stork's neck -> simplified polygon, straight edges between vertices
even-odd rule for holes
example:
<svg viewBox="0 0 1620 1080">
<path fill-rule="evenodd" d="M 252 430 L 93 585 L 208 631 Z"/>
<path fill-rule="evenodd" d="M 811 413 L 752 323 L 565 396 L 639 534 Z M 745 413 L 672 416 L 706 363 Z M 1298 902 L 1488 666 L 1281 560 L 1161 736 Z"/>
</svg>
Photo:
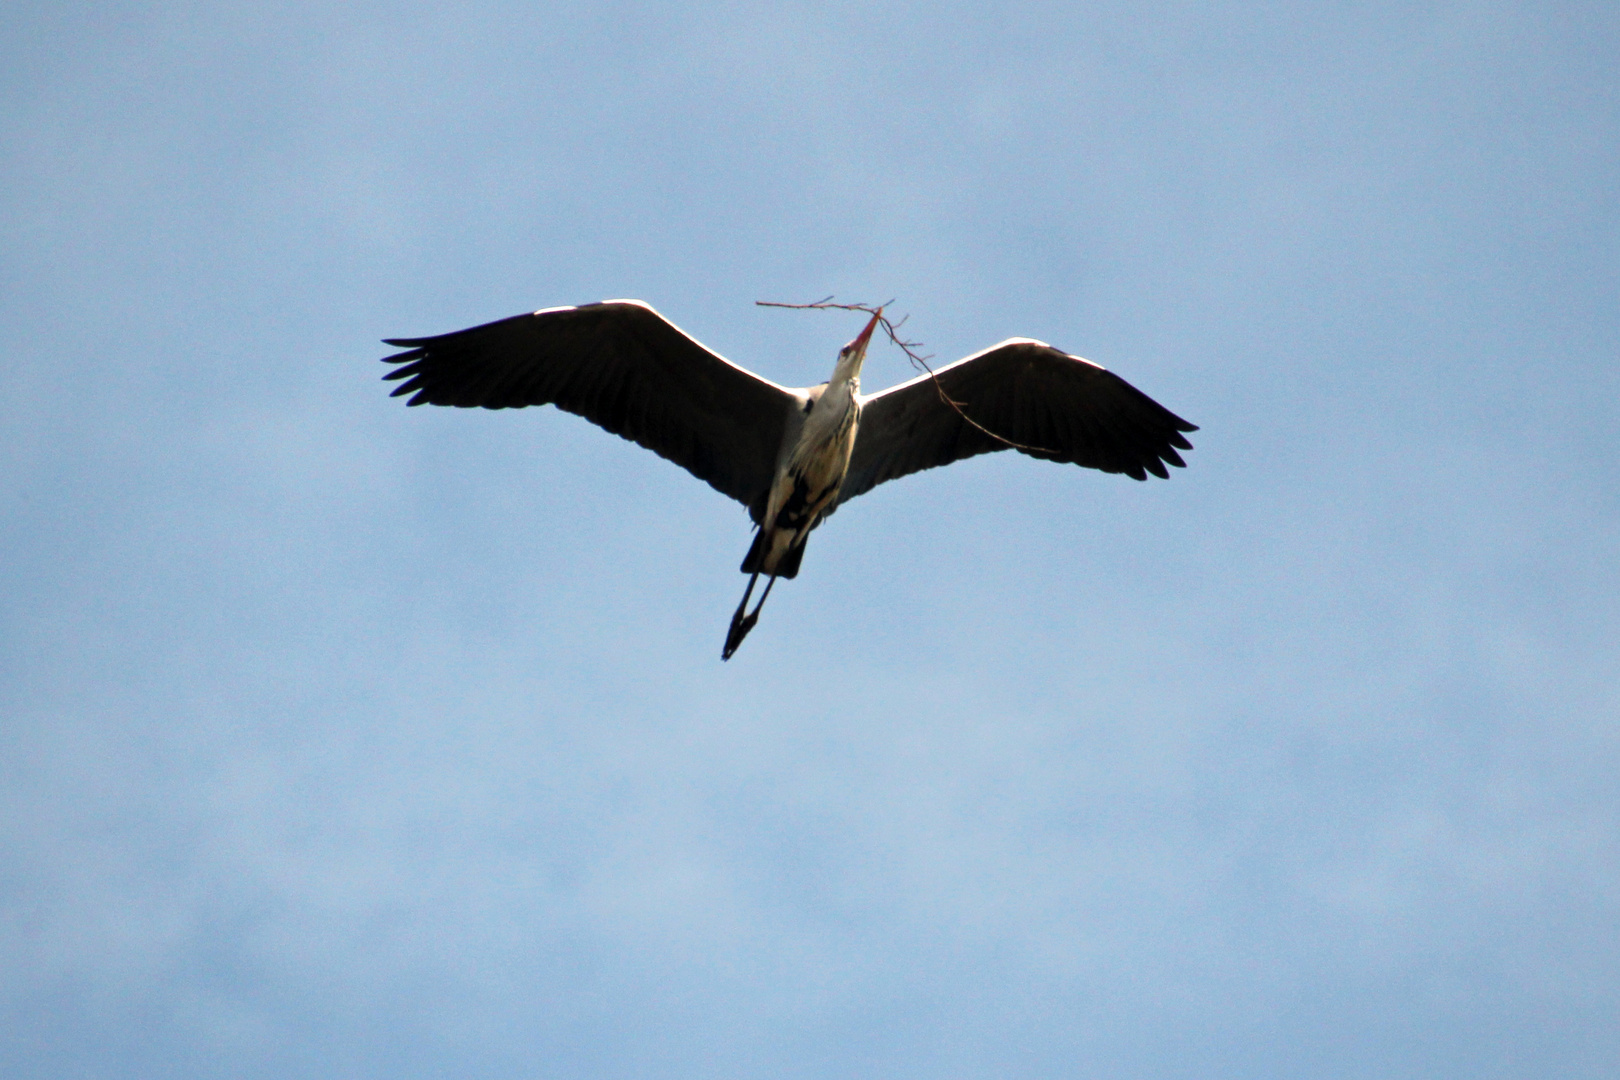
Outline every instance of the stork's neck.
<svg viewBox="0 0 1620 1080">
<path fill-rule="evenodd" d="M 860 375 L 864 360 L 864 350 L 840 355 L 829 383 L 829 390 L 842 383 L 848 383 L 854 391 L 859 392 Z"/>
</svg>

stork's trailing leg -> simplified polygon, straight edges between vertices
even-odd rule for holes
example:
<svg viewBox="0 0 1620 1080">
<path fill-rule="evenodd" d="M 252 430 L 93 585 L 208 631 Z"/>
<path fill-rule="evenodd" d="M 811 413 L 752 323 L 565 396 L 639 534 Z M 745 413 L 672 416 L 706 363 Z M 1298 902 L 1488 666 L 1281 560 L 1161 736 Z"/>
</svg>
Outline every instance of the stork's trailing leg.
<svg viewBox="0 0 1620 1080">
<path fill-rule="evenodd" d="M 731 621 L 722 655 L 722 660 L 729 660 L 749 632 L 757 622 L 761 610 L 776 579 L 776 575 L 771 575 L 760 600 L 752 612 L 745 615 L 748 602 L 760 572 L 756 570 L 751 577 L 742 599 Z"/>
</svg>

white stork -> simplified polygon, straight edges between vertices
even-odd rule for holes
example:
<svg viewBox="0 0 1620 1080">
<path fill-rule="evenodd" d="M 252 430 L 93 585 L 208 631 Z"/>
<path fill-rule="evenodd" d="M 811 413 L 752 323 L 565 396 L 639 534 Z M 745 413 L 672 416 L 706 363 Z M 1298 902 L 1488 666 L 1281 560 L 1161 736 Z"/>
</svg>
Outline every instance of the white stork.
<svg viewBox="0 0 1620 1080">
<path fill-rule="evenodd" d="M 806 388 L 783 387 L 733 364 L 700 344 L 640 300 L 616 300 L 573 307 L 551 308 L 435 337 L 384 340 L 407 350 L 383 359 L 398 366 L 383 378 L 403 381 L 392 396 L 411 395 L 409 403 L 495 409 L 553 404 L 666 457 L 746 507 L 758 530 L 740 569 L 751 577 L 728 631 L 721 658 L 729 659 L 754 624 L 775 580 L 797 576 L 808 534 L 840 505 L 889 479 L 1011 446 L 1033 456 L 1146 479 L 1147 472 L 1167 479 L 1166 465 L 1185 466 L 1176 449 L 1192 449 L 1182 433 L 1198 430 L 1105 368 L 1035 340 L 1017 337 L 873 395 L 860 394 L 859 375 L 881 308 L 840 354 L 829 382 Z M 747 602 L 761 573 L 769 577 L 765 591 L 751 614 Z"/>
</svg>

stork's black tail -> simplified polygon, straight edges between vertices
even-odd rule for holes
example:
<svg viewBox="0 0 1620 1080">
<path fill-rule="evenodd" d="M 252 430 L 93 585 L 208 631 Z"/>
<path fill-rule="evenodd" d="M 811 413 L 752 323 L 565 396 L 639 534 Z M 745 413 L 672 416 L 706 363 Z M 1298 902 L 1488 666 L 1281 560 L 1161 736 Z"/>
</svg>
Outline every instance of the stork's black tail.
<svg viewBox="0 0 1620 1080">
<path fill-rule="evenodd" d="M 765 572 L 763 561 L 767 545 L 766 541 L 767 531 L 762 528 L 756 531 L 753 542 L 739 569 L 742 573 L 757 574 Z M 774 576 L 789 579 L 795 578 L 799 570 L 808 537 L 788 551 L 781 559 Z"/>
</svg>

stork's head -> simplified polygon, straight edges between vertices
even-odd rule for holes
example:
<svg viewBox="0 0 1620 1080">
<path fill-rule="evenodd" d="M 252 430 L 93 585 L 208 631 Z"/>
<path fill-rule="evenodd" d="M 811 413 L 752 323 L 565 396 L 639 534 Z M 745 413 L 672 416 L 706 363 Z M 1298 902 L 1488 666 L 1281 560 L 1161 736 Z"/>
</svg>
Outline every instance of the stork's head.
<svg viewBox="0 0 1620 1080">
<path fill-rule="evenodd" d="M 881 318 L 882 309 L 879 308 L 859 335 L 840 350 L 833 380 L 846 379 L 858 383 L 860 372 L 871 337 Z"/>
</svg>

